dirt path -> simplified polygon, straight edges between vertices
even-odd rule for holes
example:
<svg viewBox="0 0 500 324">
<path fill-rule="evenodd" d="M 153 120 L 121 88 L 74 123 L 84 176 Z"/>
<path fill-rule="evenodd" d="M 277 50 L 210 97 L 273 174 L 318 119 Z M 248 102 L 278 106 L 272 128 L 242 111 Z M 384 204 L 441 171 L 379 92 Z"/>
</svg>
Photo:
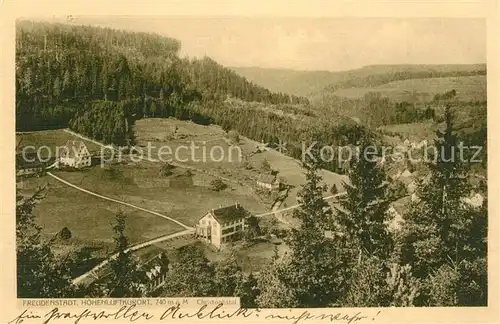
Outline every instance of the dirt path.
<svg viewBox="0 0 500 324">
<path fill-rule="evenodd" d="M 295 204 L 297 205 L 290 206 L 282 209 L 276 210 L 275 211 L 273 207 L 273 211 L 264 213 L 258 215 L 254 215 L 257 217 L 261 217 L 265 216 L 279 213 L 295 209 L 301 206 L 301 204 Z M 322 198 L 325 200 L 327 200 L 345 195 L 346 194 L 345 192 L 334 195 L 329 196 Z"/>
<path fill-rule="evenodd" d="M 151 245 L 166 241 L 182 236 L 192 234 L 194 233 L 194 229 L 188 229 L 175 233 L 159 237 L 130 247 L 125 251 L 135 251 Z M 87 278 L 91 276 L 97 279 L 97 272 L 109 263 L 109 261 L 117 257 L 117 254 L 113 254 L 107 259 L 102 262 L 89 271 L 78 277 L 73 280 L 73 284 L 77 285 Z"/>
</svg>

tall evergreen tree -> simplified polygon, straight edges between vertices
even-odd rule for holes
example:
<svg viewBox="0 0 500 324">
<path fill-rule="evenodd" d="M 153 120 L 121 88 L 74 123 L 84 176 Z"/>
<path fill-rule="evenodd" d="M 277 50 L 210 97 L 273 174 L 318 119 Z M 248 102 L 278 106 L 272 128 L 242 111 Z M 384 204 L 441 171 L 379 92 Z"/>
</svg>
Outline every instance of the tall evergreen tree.
<svg viewBox="0 0 500 324">
<path fill-rule="evenodd" d="M 125 235 L 126 223 L 126 216 L 120 211 L 116 216 L 116 223 L 113 227 L 115 234 L 114 238 L 116 245 L 116 257 L 110 261 L 110 266 L 112 270 L 111 274 L 107 279 L 107 284 L 109 293 L 109 297 L 117 298 L 132 297 L 142 297 L 145 293 L 145 280 L 146 276 L 140 268 L 138 262 L 133 255 L 128 249 L 129 244 L 127 236 Z"/>
<path fill-rule="evenodd" d="M 345 282 L 347 266 L 345 262 L 348 258 L 342 249 L 338 249 L 332 241 L 325 236 L 325 231 L 330 229 L 332 214 L 331 208 L 323 198 L 323 194 L 327 189 L 317 171 L 316 163 L 305 163 L 306 171 L 306 182 L 298 195 L 301 206 L 295 210 L 293 216 L 298 220 L 299 224 L 297 228 L 293 228 L 286 241 L 291 250 L 284 262 L 277 261 L 275 266 L 269 270 L 273 277 L 279 281 L 273 285 L 269 286 L 263 281 L 266 286 L 259 286 L 265 297 L 269 287 L 281 286 L 289 291 L 286 307 L 326 307 L 335 303 L 345 288 Z M 266 303 L 276 304 L 272 299 Z"/>
<path fill-rule="evenodd" d="M 428 300 L 422 302 L 440 305 L 466 305 L 470 299 L 465 297 L 467 294 L 476 296 L 476 301 L 486 303 L 486 259 L 487 209 L 486 204 L 479 208 L 472 207 L 464 200 L 469 194 L 469 188 L 465 175 L 466 167 L 459 153 L 459 143 L 453 128 L 453 115 L 449 105 L 445 110 L 444 118 L 446 126 L 444 133 L 438 130 L 435 142 L 435 155 L 428 165 L 430 172 L 426 180 L 421 182 L 417 191 L 420 198 L 419 203 L 413 203 L 406 215 L 401 238 L 401 260 L 413 267 L 415 275 L 429 281 Z M 457 298 L 445 299 L 439 296 L 449 295 L 450 288 Z M 449 281 L 447 283 L 437 283 L 441 280 Z M 447 288 L 447 292 L 435 290 Z"/>
<path fill-rule="evenodd" d="M 387 185 L 385 181 L 385 175 L 372 156 L 364 153 L 370 153 L 371 142 L 367 139 L 363 139 L 360 144 L 357 156 L 350 160 L 348 172 L 349 181 L 342 184 L 346 191 L 346 196 L 339 197 L 339 207 L 336 207 L 335 224 L 337 231 L 342 235 L 340 239 L 345 244 L 358 250 L 360 258 L 362 254 L 378 256 L 382 261 L 387 259 L 392 249 L 392 239 L 387 226 L 388 215 L 387 210 L 390 202 L 385 197 Z"/>
</svg>

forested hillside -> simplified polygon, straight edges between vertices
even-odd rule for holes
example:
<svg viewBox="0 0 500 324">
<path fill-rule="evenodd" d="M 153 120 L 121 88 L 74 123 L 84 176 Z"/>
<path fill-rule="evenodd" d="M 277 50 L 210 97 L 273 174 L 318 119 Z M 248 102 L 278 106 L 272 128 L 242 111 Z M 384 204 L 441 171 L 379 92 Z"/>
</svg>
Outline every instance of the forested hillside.
<svg viewBox="0 0 500 324">
<path fill-rule="evenodd" d="M 179 115 L 189 102 L 205 100 L 224 99 L 229 96 L 244 100 L 278 104 L 283 103 L 307 103 L 307 99 L 272 92 L 248 81 L 234 72 L 221 66 L 209 58 L 195 59 L 182 59 L 177 56 L 181 45 L 177 40 L 152 34 L 124 32 L 111 29 L 86 26 L 74 26 L 26 21 L 21 21 L 17 23 L 16 51 L 16 129 L 21 130 L 40 129 L 66 127 L 73 117 L 91 108 L 95 101 L 112 101 L 135 100 L 134 111 L 128 111 L 137 117 L 161 114 L 160 110 Z M 162 107 L 150 104 L 156 100 L 160 101 Z"/>
<path fill-rule="evenodd" d="M 133 125 L 136 119 L 147 117 L 173 117 L 206 125 L 214 122 L 227 130 L 234 130 L 250 138 L 275 145 L 281 141 L 286 141 L 289 146 L 288 154 L 300 158 L 301 142 L 317 141 L 325 145 L 354 143 L 366 130 L 351 119 L 343 117 L 331 111 L 325 112 L 312 110 L 307 98 L 270 91 L 249 81 L 207 57 L 199 59 L 179 58 L 178 54 L 181 44 L 176 40 L 151 34 L 126 32 L 103 28 L 22 21 L 17 25 L 16 90 L 16 129 L 29 130 L 69 127 L 78 132 L 100 141 L 122 145 L 134 145 Z"/>
<path fill-rule="evenodd" d="M 282 69 L 270 69 L 254 67 L 232 67 L 232 69 L 249 80 L 274 91 L 288 93 L 316 98 L 340 89 L 356 87 L 374 87 L 394 81 L 438 77 L 486 75 L 486 64 L 466 64 L 462 65 L 454 64 L 443 64 L 441 65 L 373 65 L 351 70 L 334 72 L 328 71 L 301 71 Z"/>
</svg>

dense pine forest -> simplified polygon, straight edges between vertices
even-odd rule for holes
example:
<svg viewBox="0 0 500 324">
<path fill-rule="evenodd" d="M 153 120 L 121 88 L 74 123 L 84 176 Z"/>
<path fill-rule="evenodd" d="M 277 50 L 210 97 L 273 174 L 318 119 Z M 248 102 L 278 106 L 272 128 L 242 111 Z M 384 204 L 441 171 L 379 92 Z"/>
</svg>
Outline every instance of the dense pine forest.
<svg viewBox="0 0 500 324">
<path fill-rule="evenodd" d="M 355 142 L 364 130 L 350 119 L 327 112 L 316 116 L 310 108 L 307 98 L 280 93 L 275 93 L 254 84 L 207 57 L 199 59 L 178 58 L 180 43 L 176 40 L 151 34 L 126 32 L 103 28 L 22 21 L 17 24 L 16 103 L 16 129 L 21 130 L 31 130 L 67 127 L 98 140 L 119 145 L 133 144 L 133 124 L 136 119 L 147 117 L 173 117 L 206 125 L 212 123 L 220 125 L 226 130 L 233 129 L 244 135 L 256 140 L 276 144 L 280 138 L 290 144 L 289 155 L 299 157 L 301 147 L 299 141 L 316 140 L 326 144 Z"/>
<path fill-rule="evenodd" d="M 57 128 L 78 125 L 77 121 L 69 122 L 76 116 L 95 112 L 106 113 L 106 109 L 92 109 L 92 105 L 101 105 L 100 101 L 135 101 L 132 113 L 137 117 L 173 116 L 202 119 L 187 111 L 190 102 L 221 100 L 231 97 L 243 100 L 275 104 L 285 103 L 294 104 L 308 104 L 308 99 L 279 93 L 273 93 L 266 89 L 251 83 L 234 72 L 221 66 L 208 57 L 197 59 L 179 58 L 178 54 L 181 45 L 177 40 L 152 34 L 124 32 L 105 28 L 21 21 L 17 24 L 16 47 L 16 129 L 23 130 Z M 109 122 L 115 124 L 123 124 L 122 120 Z M 86 130 L 83 126 L 76 130 Z"/>
</svg>

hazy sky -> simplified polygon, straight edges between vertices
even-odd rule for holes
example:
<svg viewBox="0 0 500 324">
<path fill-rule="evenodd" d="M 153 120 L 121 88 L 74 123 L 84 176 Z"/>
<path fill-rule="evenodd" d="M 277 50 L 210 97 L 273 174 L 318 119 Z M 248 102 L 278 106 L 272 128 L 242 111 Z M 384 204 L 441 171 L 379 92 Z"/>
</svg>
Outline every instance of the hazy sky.
<svg viewBox="0 0 500 324">
<path fill-rule="evenodd" d="M 75 23 L 94 24 L 116 28 L 157 33 L 179 39 L 182 44 L 181 55 L 196 56 L 208 55 L 225 66 L 256 66 L 270 68 L 287 68 L 303 70 L 344 70 L 372 64 L 429 64 L 448 63 L 453 64 L 486 62 L 486 25 L 483 19 L 435 19 L 337 18 L 222 18 L 157 16 L 153 17 L 129 17 L 125 16 L 113 17 L 87 17 L 76 17 Z"/>
</svg>

